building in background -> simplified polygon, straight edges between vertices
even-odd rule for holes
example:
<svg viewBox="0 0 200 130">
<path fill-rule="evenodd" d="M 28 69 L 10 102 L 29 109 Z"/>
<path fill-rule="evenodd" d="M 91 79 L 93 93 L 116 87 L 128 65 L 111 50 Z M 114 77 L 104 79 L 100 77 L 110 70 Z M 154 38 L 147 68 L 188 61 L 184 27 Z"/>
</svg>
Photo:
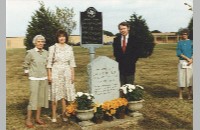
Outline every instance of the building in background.
<svg viewBox="0 0 200 130">
<path fill-rule="evenodd" d="M 154 43 L 158 44 L 161 43 L 177 43 L 179 40 L 179 36 L 175 33 L 152 33 L 152 34 L 154 38 Z"/>
<path fill-rule="evenodd" d="M 26 48 L 24 45 L 24 41 L 25 37 L 6 37 L 6 49 L 13 48 Z"/>
</svg>

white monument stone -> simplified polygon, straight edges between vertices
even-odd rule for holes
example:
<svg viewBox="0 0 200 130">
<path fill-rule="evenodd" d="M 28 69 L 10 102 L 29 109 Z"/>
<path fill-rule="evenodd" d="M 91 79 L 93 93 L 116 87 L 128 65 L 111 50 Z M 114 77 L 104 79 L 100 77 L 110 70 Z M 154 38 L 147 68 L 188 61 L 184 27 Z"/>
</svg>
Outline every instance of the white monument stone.
<svg viewBox="0 0 200 130">
<path fill-rule="evenodd" d="M 105 56 L 99 56 L 99 57 L 95 59 L 90 63 L 88 65 L 89 83 L 89 92 L 95 96 L 94 102 L 98 103 L 102 103 L 106 101 L 112 100 L 118 98 L 119 98 L 119 93 L 120 83 L 119 76 L 118 63 L 115 61 Z"/>
</svg>

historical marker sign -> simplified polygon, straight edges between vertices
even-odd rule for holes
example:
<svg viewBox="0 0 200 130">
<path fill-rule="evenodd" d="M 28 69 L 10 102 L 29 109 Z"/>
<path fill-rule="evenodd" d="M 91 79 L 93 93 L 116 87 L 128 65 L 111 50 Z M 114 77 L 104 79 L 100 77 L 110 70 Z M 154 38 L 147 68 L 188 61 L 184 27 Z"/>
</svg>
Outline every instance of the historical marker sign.
<svg viewBox="0 0 200 130">
<path fill-rule="evenodd" d="M 81 43 L 82 45 L 87 44 L 101 44 L 103 43 L 103 39 L 102 22 L 102 14 L 101 12 L 97 12 L 97 10 L 93 7 L 89 7 L 85 12 L 81 12 L 80 25 L 81 27 Z"/>
</svg>

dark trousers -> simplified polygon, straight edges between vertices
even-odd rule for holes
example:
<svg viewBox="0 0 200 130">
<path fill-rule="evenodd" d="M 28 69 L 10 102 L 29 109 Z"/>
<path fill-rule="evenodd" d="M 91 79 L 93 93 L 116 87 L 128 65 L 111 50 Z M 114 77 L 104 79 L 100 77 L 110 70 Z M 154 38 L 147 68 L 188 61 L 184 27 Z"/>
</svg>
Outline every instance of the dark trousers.
<svg viewBox="0 0 200 130">
<path fill-rule="evenodd" d="M 135 74 L 131 75 L 126 76 L 128 75 L 124 75 L 120 74 L 120 82 L 121 86 L 127 84 L 134 84 L 134 77 L 135 79 L 134 75 Z"/>
</svg>

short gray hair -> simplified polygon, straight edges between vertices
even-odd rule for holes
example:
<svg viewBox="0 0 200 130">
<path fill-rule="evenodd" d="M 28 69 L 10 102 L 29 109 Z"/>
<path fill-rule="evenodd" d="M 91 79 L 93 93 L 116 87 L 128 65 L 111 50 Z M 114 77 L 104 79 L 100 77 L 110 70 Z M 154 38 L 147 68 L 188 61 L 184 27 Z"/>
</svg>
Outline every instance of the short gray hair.
<svg viewBox="0 0 200 130">
<path fill-rule="evenodd" d="M 46 42 L 46 40 L 44 36 L 40 35 L 36 35 L 33 39 L 32 43 L 35 45 L 38 39 L 39 40 L 44 40 L 42 41 Z"/>
</svg>

